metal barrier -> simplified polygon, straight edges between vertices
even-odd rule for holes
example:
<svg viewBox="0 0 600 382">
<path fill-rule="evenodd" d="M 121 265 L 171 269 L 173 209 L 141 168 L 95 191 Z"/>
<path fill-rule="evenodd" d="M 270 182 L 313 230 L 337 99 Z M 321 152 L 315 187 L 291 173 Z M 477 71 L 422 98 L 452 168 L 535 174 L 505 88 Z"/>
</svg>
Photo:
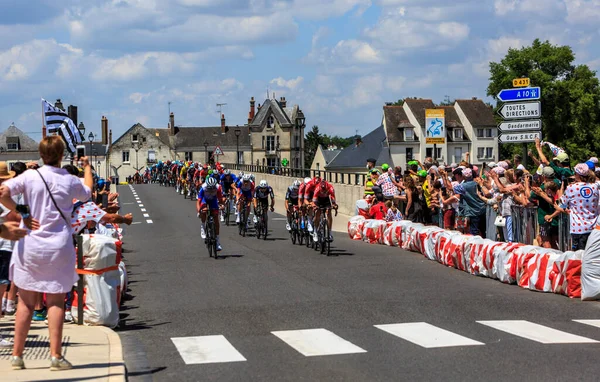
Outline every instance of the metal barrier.
<svg viewBox="0 0 600 382">
<path fill-rule="evenodd" d="M 511 210 L 513 229 L 513 242 L 524 243 L 522 244 L 532 245 L 537 236 L 538 231 L 537 208 L 535 207 L 512 206 Z"/>
<path fill-rule="evenodd" d="M 278 168 L 270 166 L 235 164 L 222 163 L 223 166 L 231 170 L 237 170 L 252 173 L 260 173 L 298 178 L 314 177 L 316 173 L 320 173 L 321 177 L 331 183 L 337 184 L 354 185 L 364 185 L 366 181 L 366 171 L 363 173 L 348 173 L 306 169 L 283 167 Z"/>
<path fill-rule="evenodd" d="M 559 225 L 558 228 L 559 234 L 558 249 L 564 252 L 572 250 L 572 240 L 570 232 L 570 215 L 566 214 L 561 214 L 557 217 Z"/>
</svg>

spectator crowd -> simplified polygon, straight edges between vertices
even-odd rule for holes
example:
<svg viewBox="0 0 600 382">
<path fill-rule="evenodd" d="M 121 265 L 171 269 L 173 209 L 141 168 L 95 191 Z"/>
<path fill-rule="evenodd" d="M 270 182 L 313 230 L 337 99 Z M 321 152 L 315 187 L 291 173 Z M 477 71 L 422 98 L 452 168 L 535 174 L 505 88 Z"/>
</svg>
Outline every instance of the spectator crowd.
<svg viewBox="0 0 600 382">
<path fill-rule="evenodd" d="M 432 158 L 426 158 L 423 163 L 417 160 L 409 161 L 404 172 L 400 166 L 393 168 L 384 163 L 378 170 L 375 159 L 367 159 L 368 173 L 364 188 L 364 200 L 357 203 L 357 210 L 366 218 L 390 221 L 404 220 L 436 226 L 498 241 L 512 242 L 520 240 L 515 235 L 515 227 L 524 225 L 523 211 L 529 212 L 539 228 L 535 233 L 537 244 L 546 248 L 559 248 L 559 226 L 562 221 L 568 223 L 573 250 L 585 249 L 588 237 L 598 221 L 600 197 L 600 168 L 597 157 L 591 157 L 588 161 L 572 166 L 568 154 L 562 149 L 548 142 L 537 140 L 536 151 L 527 153 L 536 169 L 529 171 L 523 164 L 523 158 L 517 154 L 511 159 L 483 164 L 482 169 L 470 163 L 468 153 L 461 163 L 441 164 Z M 544 151 L 544 145 L 553 153 L 549 160 Z"/>
</svg>

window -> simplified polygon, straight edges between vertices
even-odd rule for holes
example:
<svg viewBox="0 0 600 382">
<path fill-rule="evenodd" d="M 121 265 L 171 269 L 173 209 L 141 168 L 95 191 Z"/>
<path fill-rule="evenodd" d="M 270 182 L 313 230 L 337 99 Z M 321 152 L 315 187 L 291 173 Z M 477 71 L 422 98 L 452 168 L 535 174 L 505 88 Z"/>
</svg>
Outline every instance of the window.
<svg viewBox="0 0 600 382">
<path fill-rule="evenodd" d="M 493 153 L 493 149 L 492 147 L 488 147 L 487 149 L 486 147 L 486 158 L 492 158 L 494 157 Z"/>
<path fill-rule="evenodd" d="M 485 152 L 485 148 L 480 147 L 480 148 L 477 149 L 477 157 L 480 158 L 484 158 Z"/>
<path fill-rule="evenodd" d="M 154 150 L 149 150 L 148 153 L 148 163 L 156 163 L 156 154 Z"/>
<path fill-rule="evenodd" d="M 265 136 L 262 136 L 262 141 L 261 148 L 264 149 L 265 147 Z"/>
<path fill-rule="evenodd" d="M 406 128 L 404 129 L 405 141 L 413 141 L 414 139 L 414 130 L 411 128 Z"/>
<path fill-rule="evenodd" d="M 132 134 L 132 140 L 133 142 L 137 142 L 138 140 L 138 134 Z"/>
<path fill-rule="evenodd" d="M 17 151 L 18 149 L 18 144 L 16 143 L 8 143 L 7 146 L 7 150 L 10 151 Z"/>
<path fill-rule="evenodd" d="M 436 154 L 437 154 L 434 159 L 436 160 L 438 159 L 442 159 L 442 150 L 441 148 L 437 148 L 436 150 Z M 433 148 L 429 147 L 430 148 L 426 148 L 426 157 L 432 157 L 433 159 Z"/>
<path fill-rule="evenodd" d="M 266 151 L 270 152 L 273 151 L 274 153 L 275 149 L 275 136 L 267 136 L 266 139 Z"/>
<path fill-rule="evenodd" d="M 146 137 L 142 137 L 142 143 L 146 143 Z"/>
<path fill-rule="evenodd" d="M 463 138 L 463 130 L 459 128 L 455 129 L 454 130 L 454 139 L 457 140 L 462 140 Z"/>
<path fill-rule="evenodd" d="M 280 137 L 278 136 L 276 136 L 276 147 L 280 145 Z"/>
<path fill-rule="evenodd" d="M 267 128 L 274 128 L 274 118 L 272 115 L 268 117 L 267 122 Z"/>
<path fill-rule="evenodd" d="M 294 148 L 299 148 L 300 146 L 299 136 L 297 135 L 295 135 L 294 138 Z"/>
<path fill-rule="evenodd" d="M 129 163 L 130 161 L 130 151 L 128 150 L 122 152 L 122 162 L 125 163 Z"/>
<path fill-rule="evenodd" d="M 476 134 L 477 138 L 481 138 L 484 137 L 484 129 L 477 129 L 477 133 Z"/>
<path fill-rule="evenodd" d="M 493 132 L 492 134 L 493 130 L 491 128 L 487 128 L 486 130 L 485 128 L 485 137 L 488 138 L 492 138 L 493 136 Z"/>
<path fill-rule="evenodd" d="M 493 132 L 492 128 L 487 128 L 483 129 L 477 129 L 477 137 L 480 138 L 492 138 L 493 136 Z"/>
<path fill-rule="evenodd" d="M 185 161 L 193 161 L 193 153 L 191 152 L 186 152 L 184 153 Z"/>
<path fill-rule="evenodd" d="M 412 161 L 413 159 L 413 148 L 406 148 L 406 161 Z"/>
<path fill-rule="evenodd" d="M 460 163 L 458 162 L 462 161 L 462 148 L 460 147 L 456 147 L 454 150 L 454 162 L 456 163 Z"/>
<path fill-rule="evenodd" d="M 267 158 L 267 166 L 270 167 L 276 167 L 277 165 L 277 158 Z"/>
</svg>

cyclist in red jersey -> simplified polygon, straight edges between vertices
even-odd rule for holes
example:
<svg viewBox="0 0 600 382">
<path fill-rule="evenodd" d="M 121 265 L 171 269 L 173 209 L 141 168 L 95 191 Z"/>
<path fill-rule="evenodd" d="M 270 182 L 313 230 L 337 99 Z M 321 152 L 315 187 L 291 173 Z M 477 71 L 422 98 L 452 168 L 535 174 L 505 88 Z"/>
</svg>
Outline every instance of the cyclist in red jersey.
<svg viewBox="0 0 600 382">
<path fill-rule="evenodd" d="M 315 190 L 317 186 L 321 181 L 320 173 L 316 172 L 314 178 L 309 181 L 305 184 L 304 193 L 304 203 L 307 207 L 308 213 L 310 214 L 315 211 L 312 205 L 313 195 Z M 307 228 L 308 232 L 313 232 L 313 225 L 312 220 L 310 215 L 308 219 Z"/>
<path fill-rule="evenodd" d="M 318 227 L 320 220 L 321 208 L 327 208 L 328 227 L 330 234 L 328 240 L 333 240 L 331 233 L 332 223 L 333 219 L 331 210 L 338 208 L 335 198 L 335 191 L 333 186 L 325 180 L 321 180 L 315 188 L 313 196 L 312 203 L 315 209 L 314 225 Z M 316 231 L 313 238 L 314 242 L 318 241 L 318 236 Z"/>
</svg>

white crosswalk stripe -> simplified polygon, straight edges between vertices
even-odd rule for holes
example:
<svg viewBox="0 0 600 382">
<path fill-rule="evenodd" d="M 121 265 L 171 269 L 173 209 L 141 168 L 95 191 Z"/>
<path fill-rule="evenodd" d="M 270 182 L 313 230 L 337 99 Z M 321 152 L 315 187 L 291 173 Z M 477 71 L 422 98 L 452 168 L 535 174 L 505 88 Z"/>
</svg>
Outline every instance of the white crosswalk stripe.
<svg viewBox="0 0 600 382">
<path fill-rule="evenodd" d="M 479 323 L 510 334 L 545 344 L 583 343 L 597 343 L 598 341 L 588 338 L 572 334 L 523 320 L 507 320 L 505 321 L 476 321 Z"/>
<path fill-rule="evenodd" d="M 340 337 L 328 330 L 320 328 L 320 329 L 293 330 L 285 331 L 276 331 L 271 333 L 305 356 L 318 356 L 343 354 L 363 353 L 367 351 Z"/>
<path fill-rule="evenodd" d="M 574 320 L 572 321 L 576 322 L 600 328 L 600 320 L 590 319 L 586 319 L 588 320 Z"/>
<path fill-rule="evenodd" d="M 231 343 L 222 335 L 213 335 L 209 336 L 189 337 L 183 337 L 171 338 L 172 341 L 186 364 L 201 364 L 214 363 L 235 362 L 246 361 L 245 357 L 235 349 Z"/>
<path fill-rule="evenodd" d="M 403 323 L 380 325 L 375 325 L 375 327 L 389 333 L 423 347 L 428 348 L 450 347 L 457 346 L 464 346 L 483 345 L 485 344 L 471 339 L 424 322 L 416 322 L 414 323 Z"/>
</svg>

